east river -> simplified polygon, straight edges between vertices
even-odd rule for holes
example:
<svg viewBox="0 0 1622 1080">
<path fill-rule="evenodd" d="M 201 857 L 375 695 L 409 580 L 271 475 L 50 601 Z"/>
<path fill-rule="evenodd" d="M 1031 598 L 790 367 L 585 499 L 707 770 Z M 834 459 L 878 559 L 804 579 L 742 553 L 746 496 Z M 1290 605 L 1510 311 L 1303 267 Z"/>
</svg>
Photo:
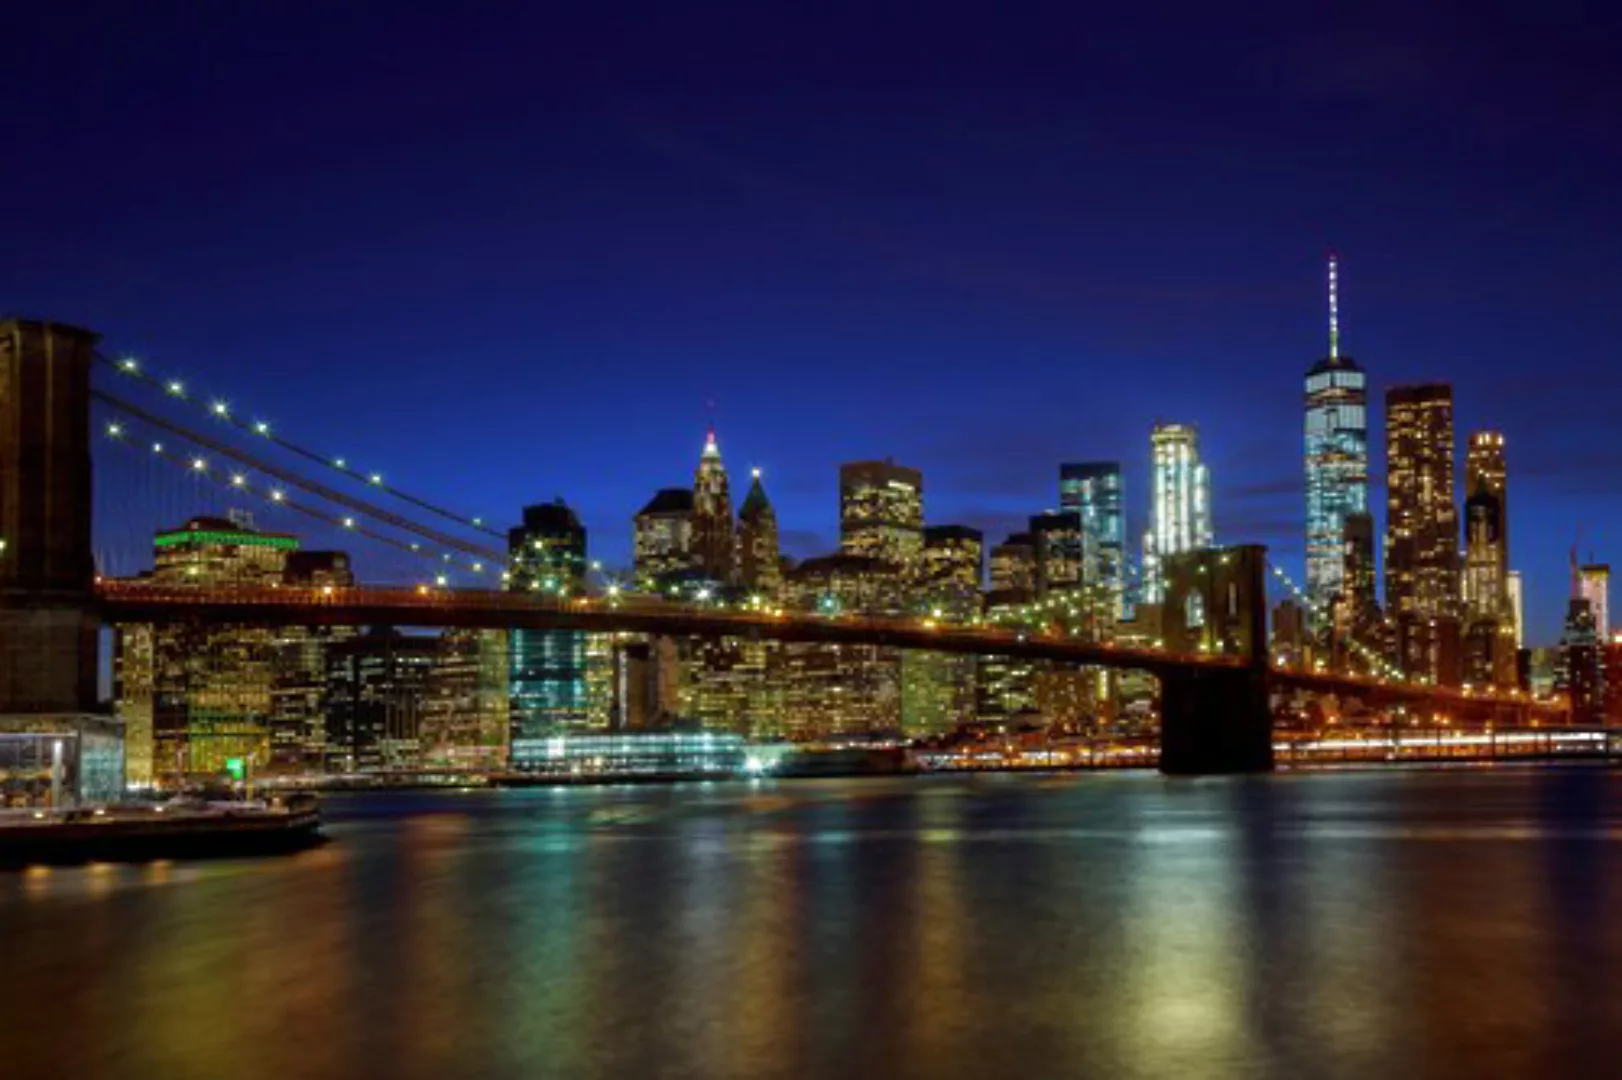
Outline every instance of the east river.
<svg viewBox="0 0 1622 1080">
<path fill-rule="evenodd" d="M 1296 774 L 1254 779 L 1173 781 L 1150 774 L 945 777 L 329 797 L 330 844 L 287 858 L 0 872 L 0 1077 L 27 1078 L 610 1077 L 1560 1077 L 1622 1075 L 1622 771 L 1532 768 Z"/>
</svg>

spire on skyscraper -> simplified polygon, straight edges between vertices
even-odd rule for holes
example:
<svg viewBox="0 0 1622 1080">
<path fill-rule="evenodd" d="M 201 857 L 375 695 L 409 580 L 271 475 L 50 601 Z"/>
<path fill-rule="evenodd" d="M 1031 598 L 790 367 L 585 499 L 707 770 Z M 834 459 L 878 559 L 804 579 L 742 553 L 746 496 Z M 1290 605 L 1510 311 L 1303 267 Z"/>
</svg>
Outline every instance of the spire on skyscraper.
<svg viewBox="0 0 1622 1080">
<path fill-rule="evenodd" d="M 1329 325 L 1329 360 L 1334 361 L 1339 359 L 1338 298 L 1338 254 L 1331 247 L 1328 254 L 1328 303 Z"/>
</svg>

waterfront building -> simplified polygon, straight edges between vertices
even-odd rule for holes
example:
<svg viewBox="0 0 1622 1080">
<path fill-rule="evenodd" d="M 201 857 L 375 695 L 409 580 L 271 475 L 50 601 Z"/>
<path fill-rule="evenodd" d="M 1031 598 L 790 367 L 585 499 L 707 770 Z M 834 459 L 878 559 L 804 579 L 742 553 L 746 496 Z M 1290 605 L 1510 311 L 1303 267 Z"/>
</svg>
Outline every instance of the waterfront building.
<svg viewBox="0 0 1622 1080">
<path fill-rule="evenodd" d="M 706 577 L 721 584 L 733 582 L 737 572 L 733 514 L 728 477 L 713 428 L 709 431 L 694 478 L 692 517 L 694 566 Z"/>
<path fill-rule="evenodd" d="M 115 697 L 126 728 L 126 774 L 131 785 L 172 784 L 191 777 L 220 775 L 228 760 L 241 759 L 256 771 L 270 765 L 274 689 L 277 675 L 277 634 L 266 627 L 176 623 L 126 626 L 118 632 L 115 653 Z M 244 523 L 217 517 L 194 517 L 180 527 L 154 535 L 154 567 L 148 576 L 151 581 L 176 586 L 236 585 L 267 589 L 283 582 L 288 556 L 299 549 L 299 541 L 291 535 L 259 531 Z"/>
<path fill-rule="evenodd" d="M 916 650 L 902 652 L 902 730 L 910 737 L 926 737 L 950 730 L 976 717 L 976 657 Z M 980 615 L 982 600 L 983 535 L 977 530 L 955 524 L 925 528 L 921 570 L 915 589 L 917 604 L 932 617 L 949 622 L 967 622 Z"/>
<path fill-rule="evenodd" d="M 1045 666 L 1029 658 L 994 655 L 978 656 L 975 684 L 977 694 L 976 719 L 982 723 L 1000 725 L 1018 722 L 1035 722 L 1039 716 L 1037 689 L 1038 675 Z M 1035 598 L 1030 588 L 1009 587 L 999 588 L 995 586 L 986 596 L 986 617 L 989 622 L 1017 619 Z"/>
<path fill-rule="evenodd" d="M 274 631 L 275 668 L 271 694 L 272 701 L 269 770 L 295 774 L 321 772 L 329 757 L 325 701 L 327 672 L 326 651 L 334 643 L 352 639 L 358 633 L 355 627 L 337 626 L 285 627 Z M 285 585 L 308 588 L 353 586 L 354 576 L 348 554 L 341 551 L 289 551 L 282 576 Z"/>
<path fill-rule="evenodd" d="M 509 636 L 510 740 L 540 738 L 558 731 L 591 726 L 595 711 L 588 685 L 588 634 L 572 630 L 513 630 Z M 522 524 L 509 530 L 509 564 L 505 586 L 512 591 L 540 591 L 563 599 L 584 590 L 587 568 L 587 532 L 573 510 L 561 499 L 524 508 Z"/>
<path fill-rule="evenodd" d="M 634 518 L 634 572 L 642 588 L 654 587 L 665 576 L 690 571 L 695 564 L 694 532 L 694 497 L 692 489 L 668 487 L 657 492 Z"/>
<path fill-rule="evenodd" d="M 1554 690 L 1567 695 L 1570 705 L 1572 722 L 1581 726 L 1602 723 L 1606 691 L 1604 680 L 1604 656 L 1597 634 L 1591 601 L 1575 592 L 1569 603 L 1560 643 Z"/>
<path fill-rule="evenodd" d="M 753 469 L 751 476 L 751 485 L 739 510 L 737 543 L 739 584 L 752 595 L 761 597 L 764 601 L 775 602 L 781 594 L 783 581 L 779 531 L 776 515 L 762 484 L 761 470 Z"/>
<path fill-rule="evenodd" d="M 898 568 L 904 578 L 916 573 L 923 546 L 923 484 L 921 472 L 887 460 L 846 463 L 840 466 L 840 549 L 843 554 L 882 560 Z"/>
<path fill-rule="evenodd" d="M 422 717 L 439 642 L 431 636 L 405 635 L 390 627 L 372 627 L 363 635 L 331 645 L 326 651 L 327 669 L 326 707 L 330 772 L 347 773 L 411 768 L 420 764 Z"/>
<path fill-rule="evenodd" d="M 1594 617 L 1596 633 L 1601 640 L 1609 640 L 1610 631 L 1608 595 L 1609 589 L 1609 565 L 1589 563 L 1579 568 L 1579 586 L 1581 595 L 1588 600 Z"/>
<path fill-rule="evenodd" d="M 1120 463 L 1109 461 L 1064 464 L 1060 465 L 1060 508 L 1080 515 L 1083 540 L 1084 564 L 1081 577 L 1098 600 L 1102 622 L 1117 622 L 1125 616 L 1126 564 L 1124 492 Z"/>
<path fill-rule="evenodd" d="M 747 759 L 743 738 L 735 733 L 688 730 L 657 730 L 595 734 L 575 734 L 544 740 L 515 749 L 512 763 L 515 770 L 551 777 L 591 776 L 604 778 L 697 777 L 725 777 L 742 773 Z"/>
<path fill-rule="evenodd" d="M 900 650 L 882 646 L 787 643 L 783 646 L 783 678 L 782 735 L 800 741 L 856 734 L 893 733 L 900 730 L 901 667 Z M 894 615 L 901 613 L 905 601 L 899 566 L 886 559 L 842 553 L 803 561 L 787 574 L 785 586 L 786 606 L 829 616 Z"/>
<path fill-rule="evenodd" d="M 1209 547 L 1214 542 L 1209 470 L 1201 461 L 1197 429 L 1189 424 L 1157 423 L 1151 434 L 1152 464 L 1152 494 L 1150 524 L 1143 540 L 1144 602 L 1159 605 L 1164 595 L 1164 562 L 1172 555 Z"/>
<path fill-rule="evenodd" d="M 502 631 L 447 629 L 437 640 L 438 649 L 431 668 L 419 733 L 421 765 L 472 770 L 497 768 L 506 764 L 510 722 L 508 681 L 510 676 L 508 634 Z M 588 639 L 606 637 L 610 635 L 588 635 Z"/>
<path fill-rule="evenodd" d="M 1311 367 L 1305 378 L 1306 592 L 1313 606 L 1327 613 L 1342 592 L 1345 569 L 1344 547 L 1348 518 L 1368 512 L 1368 446 L 1367 379 L 1362 369 L 1340 350 L 1338 306 L 1338 258 L 1331 251 L 1328 266 L 1329 326 L 1328 355 Z"/>
<path fill-rule="evenodd" d="M 1601 668 L 1604 682 L 1603 699 L 1603 722 L 1608 726 L 1622 726 L 1622 633 L 1614 633 L 1604 643 Z"/>
<path fill-rule="evenodd" d="M 1387 611 L 1396 625 L 1398 665 L 1406 674 L 1446 685 L 1457 685 L 1460 680 L 1460 646 L 1459 525 L 1455 501 L 1453 404 L 1451 387 L 1441 383 L 1392 387 L 1387 393 L 1388 504 L 1384 562 Z"/>
</svg>

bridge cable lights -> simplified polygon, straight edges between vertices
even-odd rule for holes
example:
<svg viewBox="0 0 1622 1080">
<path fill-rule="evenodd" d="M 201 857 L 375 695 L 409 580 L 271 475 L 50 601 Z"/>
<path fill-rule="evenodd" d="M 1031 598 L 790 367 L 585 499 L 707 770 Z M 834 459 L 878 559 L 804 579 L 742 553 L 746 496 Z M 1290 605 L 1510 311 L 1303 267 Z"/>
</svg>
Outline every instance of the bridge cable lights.
<svg viewBox="0 0 1622 1080">
<path fill-rule="evenodd" d="M 380 473 L 367 473 L 351 467 L 345 458 L 325 455 L 292 440 L 276 435 L 266 421 L 249 422 L 233 414 L 228 404 L 222 399 L 215 399 L 207 409 L 215 418 L 261 438 L 311 462 L 336 470 L 351 479 L 370 483 L 394 497 L 436 516 L 492 538 L 504 540 L 504 534 L 490 528 L 480 519 L 467 517 L 429 500 L 384 484 Z M 163 379 L 146 371 L 130 360 L 114 361 L 98 353 L 97 359 L 121 375 L 158 388 L 173 398 L 197 405 L 203 404 L 187 392 L 184 383 L 177 379 Z"/>
<path fill-rule="evenodd" d="M 117 409 L 127 417 L 175 435 L 323 500 L 404 532 L 413 533 L 437 544 L 480 559 L 499 560 L 501 556 L 495 549 L 455 537 L 394 513 L 365 499 L 342 492 L 293 471 L 268 462 L 234 446 L 198 433 L 105 392 L 92 390 L 92 398 Z"/>
<path fill-rule="evenodd" d="M 289 498 L 283 489 L 270 487 L 258 489 L 245 473 L 236 473 L 229 476 L 211 468 L 206 458 L 179 456 L 163 443 L 155 441 L 150 444 L 150 454 L 196 476 L 206 477 L 219 486 L 237 493 L 251 495 L 271 504 L 397 549 L 419 555 L 423 554 L 421 542 L 403 540 L 369 528 L 351 516 L 336 515 Z M 127 430 L 124 424 L 116 422 L 108 425 L 106 431 L 110 441 L 129 446 L 123 437 Z M 461 568 L 482 576 L 488 573 L 490 569 L 481 559 Z M 450 562 L 456 557 L 448 552 L 442 555 L 443 562 Z"/>
</svg>

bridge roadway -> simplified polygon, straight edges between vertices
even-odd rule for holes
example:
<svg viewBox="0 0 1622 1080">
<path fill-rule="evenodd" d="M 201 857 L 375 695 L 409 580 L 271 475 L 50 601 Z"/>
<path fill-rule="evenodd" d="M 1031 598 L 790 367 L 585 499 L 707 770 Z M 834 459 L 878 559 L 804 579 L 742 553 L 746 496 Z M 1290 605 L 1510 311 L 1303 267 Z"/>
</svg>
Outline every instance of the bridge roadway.
<svg viewBox="0 0 1622 1080">
<path fill-rule="evenodd" d="M 476 629 L 577 630 L 591 632 L 625 632 L 672 636 L 722 636 L 812 643 L 883 646 L 962 654 L 1007 656 L 1140 671 L 1159 677 L 1202 671 L 1239 671 L 1247 667 L 1244 657 L 1206 653 L 1185 653 L 1082 640 L 1059 633 L 963 626 L 921 618 L 879 618 L 695 607 L 642 596 L 559 598 L 532 593 L 434 588 L 189 586 L 104 578 L 95 585 L 99 614 L 113 624 L 191 621 L 226 624 L 279 625 L 381 625 Z M 1266 677 L 1271 688 L 1354 695 L 1374 703 L 1457 708 L 1489 713 L 1500 709 L 1562 723 L 1566 714 L 1557 706 L 1518 696 L 1412 684 L 1357 676 L 1272 668 Z"/>
</svg>

